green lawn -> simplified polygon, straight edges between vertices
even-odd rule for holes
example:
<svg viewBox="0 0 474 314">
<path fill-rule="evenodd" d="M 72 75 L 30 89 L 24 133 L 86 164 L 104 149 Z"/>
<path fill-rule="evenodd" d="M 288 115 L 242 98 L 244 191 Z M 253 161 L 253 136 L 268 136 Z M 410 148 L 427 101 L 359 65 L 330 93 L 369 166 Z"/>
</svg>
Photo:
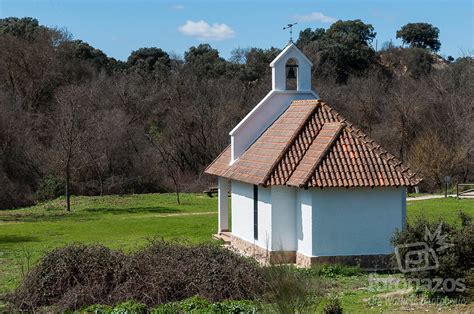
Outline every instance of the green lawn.
<svg viewBox="0 0 474 314">
<path fill-rule="evenodd" d="M 217 197 L 211 198 L 202 194 L 181 194 L 181 205 L 177 205 L 174 194 L 146 194 L 140 195 L 91 197 L 73 197 L 72 202 L 73 211 L 69 213 L 64 211 L 64 198 L 23 209 L 0 211 L 0 293 L 10 291 L 15 287 L 23 271 L 27 268 L 27 264 L 33 264 L 47 251 L 71 242 L 98 243 L 128 251 L 133 250 L 143 245 L 151 238 L 178 239 L 185 239 L 192 242 L 210 241 L 217 228 Z M 445 199 L 422 200 L 408 202 L 407 209 L 408 221 L 424 216 L 429 219 L 442 219 L 450 222 L 457 221 L 456 213 L 460 209 L 474 217 L 474 200 L 449 198 Z M 341 289 L 344 304 L 357 306 L 353 309 L 363 308 L 368 303 L 365 299 L 371 296 L 371 292 L 359 287 L 367 277 L 352 280 L 340 281 L 334 284 Z M 379 310 L 385 307 L 374 307 Z"/>
<path fill-rule="evenodd" d="M 61 199 L 24 209 L 0 211 L 0 293 L 13 288 L 28 260 L 33 263 L 48 250 L 73 242 L 90 243 L 100 243 L 115 248 L 126 250 L 132 250 L 144 244 L 150 239 L 155 237 L 167 239 L 185 238 L 190 241 L 208 241 L 217 227 L 217 200 L 204 195 L 185 194 L 181 195 L 181 205 L 177 205 L 173 194 L 146 194 L 142 195 L 91 197 L 73 197 L 72 202 L 73 211 L 69 213 L 63 210 L 65 201 Z"/>
<path fill-rule="evenodd" d="M 421 218 L 425 218 L 432 221 L 441 220 L 451 223 L 459 223 L 458 213 L 460 210 L 474 217 L 474 199 L 460 199 L 452 197 L 447 198 L 411 201 L 407 202 L 407 216 L 408 222 Z"/>
</svg>

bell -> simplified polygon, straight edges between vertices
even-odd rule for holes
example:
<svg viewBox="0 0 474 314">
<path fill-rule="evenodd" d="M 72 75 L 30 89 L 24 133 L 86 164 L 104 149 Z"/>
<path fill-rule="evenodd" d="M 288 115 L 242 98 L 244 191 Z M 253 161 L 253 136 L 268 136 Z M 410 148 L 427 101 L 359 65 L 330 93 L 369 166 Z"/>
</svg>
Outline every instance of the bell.
<svg viewBox="0 0 474 314">
<path fill-rule="evenodd" d="M 297 66 L 290 65 L 286 67 L 290 68 L 289 69 L 287 75 L 287 79 L 296 79 L 296 77 L 294 69 Z"/>
</svg>

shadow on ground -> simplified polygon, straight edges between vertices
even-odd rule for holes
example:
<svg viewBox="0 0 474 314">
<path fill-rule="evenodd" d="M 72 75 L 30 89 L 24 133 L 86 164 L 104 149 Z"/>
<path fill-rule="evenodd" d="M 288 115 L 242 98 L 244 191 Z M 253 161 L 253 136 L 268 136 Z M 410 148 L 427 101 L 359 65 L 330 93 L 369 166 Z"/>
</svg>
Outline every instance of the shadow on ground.
<svg viewBox="0 0 474 314">
<path fill-rule="evenodd" d="M 80 212 L 76 212 L 72 211 L 73 212 L 56 212 L 52 214 L 50 213 L 46 214 L 38 213 L 34 213 L 0 216 L 0 222 L 40 222 L 38 223 L 47 222 L 52 222 L 70 219 L 76 221 L 85 221 L 96 220 L 100 218 L 97 217 L 81 215 Z"/>
<path fill-rule="evenodd" d="M 8 235 L 4 235 L 0 236 L 0 245 L 3 244 L 19 243 L 30 242 L 39 242 L 39 240 L 37 237 L 31 236 L 26 236 Z"/>
</svg>

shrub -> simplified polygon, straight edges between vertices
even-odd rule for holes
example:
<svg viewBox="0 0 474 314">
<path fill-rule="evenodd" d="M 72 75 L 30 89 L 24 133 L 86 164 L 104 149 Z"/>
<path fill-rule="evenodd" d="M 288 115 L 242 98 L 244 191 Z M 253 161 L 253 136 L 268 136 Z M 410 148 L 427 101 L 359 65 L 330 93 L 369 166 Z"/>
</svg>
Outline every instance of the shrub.
<svg viewBox="0 0 474 314">
<path fill-rule="evenodd" d="M 139 303 L 132 300 L 133 301 L 128 301 L 120 303 L 121 304 L 116 305 L 110 313 L 113 314 L 141 314 L 146 312 L 147 308 L 145 304 Z"/>
<path fill-rule="evenodd" d="M 95 314 L 108 314 L 112 312 L 112 307 L 107 305 L 99 304 L 95 304 L 82 308 L 79 312 L 82 314 L 90 314 L 88 313 Z"/>
<path fill-rule="evenodd" d="M 237 314 L 254 313 L 259 310 L 259 306 L 254 301 L 242 300 L 228 300 L 223 302 L 215 303 L 210 305 L 210 313 L 226 313 Z"/>
<path fill-rule="evenodd" d="M 329 300 L 327 304 L 324 306 L 323 311 L 324 314 L 341 314 L 343 313 L 343 309 L 339 298 L 335 296 L 332 296 Z"/>
<path fill-rule="evenodd" d="M 408 224 L 405 230 L 396 233 L 392 238 L 392 242 L 395 246 L 404 244 L 419 243 L 426 243 L 428 247 L 433 249 L 435 254 L 438 259 L 438 266 L 431 269 L 420 271 L 411 271 L 403 273 L 411 283 L 422 284 L 428 279 L 434 284 L 430 285 L 433 287 L 438 279 L 462 279 L 466 284 L 470 284 L 469 279 L 474 268 L 474 224 L 471 218 L 464 213 L 460 213 L 461 226 L 459 227 L 440 222 L 431 222 L 421 219 L 412 224 Z M 449 291 L 441 284 L 437 290 L 439 292 L 448 295 L 458 294 L 461 290 Z M 410 248 L 400 249 L 399 255 L 402 261 L 410 249 Z M 455 245 L 450 247 L 445 246 L 446 243 Z M 430 257 L 431 264 L 436 266 Z M 431 238 L 427 231 L 427 230 L 431 233 Z"/>
<path fill-rule="evenodd" d="M 211 303 L 205 299 L 195 296 L 184 300 L 163 304 L 153 309 L 150 313 L 157 314 L 191 313 L 228 313 L 232 314 L 233 313 L 237 314 L 254 313 L 257 311 L 258 307 L 256 303 L 252 301 L 244 300 L 234 301 L 236 300 L 229 300 L 221 302 Z"/>
<path fill-rule="evenodd" d="M 206 310 L 210 307 L 211 303 L 207 300 L 198 296 L 193 296 L 195 297 L 188 298 L 180 301 L 167 303 L 155 308 L 151 312 L 155 314 L 167 314 L 176 313 L 197 311 L 202 312 L 209 312 L 204 310 Z"/>
<path fill-rule="evenodd" d="M 62 309 L 78 309 L 85 305 L 102 303 L 110 305 L 112 300 L 108 297 L 120 281 L 119 276 L 127 256 L 120 252 L 114 251 L 99 245 L 92 245 L 88 246 L 75 244 L 54 250 L 45 256 L 36 267 L 29 272 L 13 295 L 9 299 L 17 310 L 32 310 L 39 307 L 55 305 Z"/>
<path fill-rule="evenodd" d="M 334 278 L 340 276 L 354 276 L 361 275 L 363 270 L 358 266 L 352 266 L 337 264 L 326 264 L 322 265 L 317 265 L 305 270 L 309 273 L 315 274 L 321 276 L 329 278 Z"/>
<path fill-rule="evenodd" d="M 230 299 L 254 299 L 264 292 L 264 280 L 262 270 L 255 261 L 238 255 L 222 247 L 211 244 L 203 244 L 195 246 L 188 246 L 181 244 L 158 241 L 152 243 L 147 247 L 136 254 L 126 267 L 127 279 L 117 291 L 116 299 L 124 298 L 137 300 L 151 306 L 162 303 L 176 301 L 198 295 L 212 302 Z"/>
<path fill-rule="evenodd" d="M 193 296 L 195 297 L 188 298 L 181 301 L 179 303 L 181 309 L 188 312 L 191 311 L 195 310 L 204 309 L 210 306 L 210 305 L 209 301 L 205 299 L 198 296 Z"/>
<path fill-rule="evenodd" d="M 58 178 L 51 174 L 43 177 L 35 194 L 35 197 L 40 201 L 50 200 L 58 197 L 64 195 L 65 191 L 63 182 Z"/>
<path fill-rule="evenodd" d="M 325 292 L 324 282 L 320 279 L 318 275 L 308 273 L 304 271 L 300 271 L 292 266 L 282 265 L 266 267 L 266 272 L 267 290 L 265 295 L 265 299 L 270 305 L 274 307 L 276 311 L 281 313 L 310 312 L 314 312 L 314 308 L 317 304 L 319 299 Z"/>
<path fill-rule="evenodd" d="M 474 300 L 474 288 L 473 290 L 474 284 L 474 270 L 471 269 L 467 274 L 466 277 L 466 285 L 468 288 L 465 295 L 467 299 L 468 302 L 473 302 Z"/>
<path fill-rule="evenodd" d="M 53 306 L 61 310 L 75 310 L 90 304 L 114 305 L 124 300 L 134 300 L 149 307 L 168 302 L 178 301 L 198 295 L 213 302 L 225 300 L 254 299 L 262 295 L 265 289 L 263 269 L 253 260 L 245 258 L 217 245 L 206 244 L 194 246 L 189 246 L 176 243 L 154 242 L 131 256 L 100 246 L 70 245 L 47 254 L 26 276 L 16 291 L 8 297 L 13 310 L 32 310 L 45 306 Z"/>
</svg>

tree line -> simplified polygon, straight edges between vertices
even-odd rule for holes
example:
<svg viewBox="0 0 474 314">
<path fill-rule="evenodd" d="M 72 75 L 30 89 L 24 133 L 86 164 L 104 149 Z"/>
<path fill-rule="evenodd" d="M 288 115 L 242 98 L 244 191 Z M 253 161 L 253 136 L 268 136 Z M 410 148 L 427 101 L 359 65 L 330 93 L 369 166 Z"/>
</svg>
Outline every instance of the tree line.
<svg viewBox="0 0 474 314">
<path fill-rule="evenodd" d="M 82 40 L 74 40 L 66 30 L 44 27 L 34 18 L 12 18 L 0 19 L 0 156 L 0 208 L 17 207 L 65 194 L 91 195 L 180 191 L 200 191 L 209 185 L 212 179 L 203 175 L 203 170 L 229 143 L 228 133 L 264 96 L 271 88 L 271 74 L 269 64 L 281 50 L 277 48 L 235 48 L 227 61 L 207 43 L 189 48 L 182 57 L 170 54 L 157 47 L 140 48 L 132 52 L 126 61 L 115 60 Z M 440 47 L 437 28 L 424 22 L 404 25 L 396 34 L 406 44 L 402 48 L 386 42 L 378 52 L 372 46 L 376 33 L 372 26 L 359 20 L 334 22 L 328 29 L 306 29 L 300 32 L 297 44 L 313 62 L 313 85 L 321 98 L 350 120 L 357 124 L 378 142 L 424 177 L 421 188 L 429 192 L 440 187 L 444 176 L 449 175 L 459 182 L 473 180 L 473 68 L 472 57 L 442 58 L 435 53 Z"/>
</svg>

